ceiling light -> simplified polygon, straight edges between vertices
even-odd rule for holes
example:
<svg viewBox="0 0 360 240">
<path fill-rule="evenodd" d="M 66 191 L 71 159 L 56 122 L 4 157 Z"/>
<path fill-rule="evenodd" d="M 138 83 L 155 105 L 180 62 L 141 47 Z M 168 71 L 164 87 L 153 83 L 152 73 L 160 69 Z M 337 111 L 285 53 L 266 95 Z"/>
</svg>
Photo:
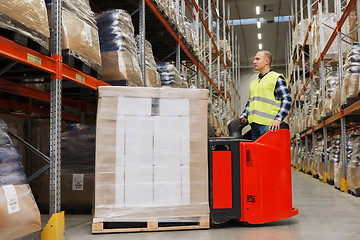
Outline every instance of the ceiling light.
<svg viewBox="0 0 360 240">
<path fill-rule="evenodd" d="M 262 34 L 260 33 L 258 33 L 258 39 L 261 40 L 262 38 Z"/>
<path fill-rule="evenodd" d="M 263 44 L 259 43 L 259 50 L 262 50 L 262 45 Z"/>
<path fill-rule="evenodd" d="M 261 22 L 259 21 L 257 21 L 257 28 L 260 29 L 261 27 Z"/>
<path fill-rule="evenodd" d="M 260 6 L 256 6 L 256 15 L 259 15 L 260 13 Z"/>
</svg>

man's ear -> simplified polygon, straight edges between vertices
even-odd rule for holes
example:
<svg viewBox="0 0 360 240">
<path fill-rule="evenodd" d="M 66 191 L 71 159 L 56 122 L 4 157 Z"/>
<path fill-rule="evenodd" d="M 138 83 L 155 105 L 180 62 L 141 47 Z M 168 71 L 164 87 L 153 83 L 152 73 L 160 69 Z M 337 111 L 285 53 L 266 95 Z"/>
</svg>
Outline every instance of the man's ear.
<svg viewBox="0 0 360 240">
<path fill-rule="evenodd" d="M 269 58 L 265 58 L 267 59 L 265 60 L 268 65 L 270 61 L 270 59 Z"/>
</svg>

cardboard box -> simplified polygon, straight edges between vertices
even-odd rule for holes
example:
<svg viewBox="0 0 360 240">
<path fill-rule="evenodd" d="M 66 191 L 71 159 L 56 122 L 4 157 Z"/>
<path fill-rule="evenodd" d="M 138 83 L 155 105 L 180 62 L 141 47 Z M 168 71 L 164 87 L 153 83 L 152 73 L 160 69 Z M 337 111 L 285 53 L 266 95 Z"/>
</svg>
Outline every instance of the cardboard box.
<svg viewBox="0 0 360 240">
<path fill-rule="evenodd" d="M 359 165 L 357 168 L 355 165 L 350 165 L 347 171 L 347 175 L 348 185 L 349 189 L 355 193 L 356 192 L 357 192 L 356 190 L 360 189 L 360 169 Z"/>
<path fill-rule="evenodd" d="M 61 176 L 61 201 L 62 209 L 64 210 L 82 212 L 89 212 L 92 207 L 93 198 L 94 194 L 94 173 L 70 172 L 62 171 Z M 43 184 L 42 185 L 38 202 L 39 206 L 42 211 L 47 211 L 49 202 L 49 179 L 50 179 L 48 174 L 44 174 L 44 176 L 42 179 Z"/>
<path fill-rule="evenodd" d="M 208 90 L 163 88 L 99 87 L 96 146 L 94 222 L 123 221 L 165 217 L 173 218 L 181 216 L 193 216 L 209 214 L 208 195 L 207 134 L 207 114 Z"/>
<path fill-rule="evenodd" d="M 63 18 L 63 22 L 62 49 L 65 50 L 69 49 L 76 53 L 79 58 L 85 63 L 91 67 L 101 73 L 101 60 L 98 30 L 96 27 L 91 25 L 80 18 L 76 14 L 72 13 L 67 10 L 62 10 Z"/>
<path fill-rule="evenodd" d="M 40 213 L 34 199 L 30 188 L 28 184 L 22 185 L 16 185 L 0 186 L 0 233 L 1 239 L 16 239 L 41 230 L 41 224 Z M 8 199 L 12 199 L 12 204 L 10 205 L 8 201 L 11 201 Z M 15 189 L 15 193 L 13 192 Z"/>
<path fill-rule="evenodd" d="M 6 29 L 21 33 L 23 35 L 33 40 L 38 43 L 46 49 L 50 48 L 49 47 L 49 41 L 50 35 L 47 12 L 46 8 L 45 1 L 31 0 L 0 0 L 0 27 Z"/>
<path fill-rule="evenodd" d="M 143 83 L 141 71 L 135 55 L 129 52 L 125 51 L 108 51 L 106 52 L 101 52 L 102 63 L 103 71 L 103 75 L 102 80 L 112 84 L 113 81 L 122 80 L 127 80 L 129 86 L 143 86 Z"/>
</svg>

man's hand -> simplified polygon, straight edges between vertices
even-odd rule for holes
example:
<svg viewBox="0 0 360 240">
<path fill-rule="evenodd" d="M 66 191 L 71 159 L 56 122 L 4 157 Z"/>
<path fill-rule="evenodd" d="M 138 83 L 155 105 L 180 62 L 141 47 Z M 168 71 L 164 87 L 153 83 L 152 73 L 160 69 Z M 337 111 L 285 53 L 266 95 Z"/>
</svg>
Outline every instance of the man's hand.
<svg viewBox="0 0 360 240">
<path fill-rule="evenodd" d="M 280 130 L 280 126 L 281 122 L 279 120 L 275 120 L 270 124 L 269 129 L 269 131 L 273 132 L 274 129 L 275 131 L 275 132 Z"/>
</svg>

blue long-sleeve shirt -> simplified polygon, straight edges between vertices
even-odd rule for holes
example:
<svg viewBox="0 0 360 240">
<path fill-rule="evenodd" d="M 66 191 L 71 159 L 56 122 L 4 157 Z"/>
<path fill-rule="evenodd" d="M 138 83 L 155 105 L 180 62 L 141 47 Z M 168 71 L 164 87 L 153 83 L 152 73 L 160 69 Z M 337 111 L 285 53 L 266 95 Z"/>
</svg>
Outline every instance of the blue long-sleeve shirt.
<svg viewBox="0 0 360 240">
<path fill-rule="evenodd" d="M 275 98 L 276 100 L 280 100 L 281 102 L 280 109 L 274 120 L 279 120 L 281 123 L 289 113 L 289 112 L 291 108 L 292 100 L 290 92 L 287 86 L 286 81 L 281 75 L 277 80 L 274 92 Z M 250 101 L 248 100 L 244 110 L 240 118 L 246 118 L 248 117 L 249 109 L 249 105 Z M 259 77 L 259 82 L 267 73 L 263 75 L 259 74 L 258 79 Z M 272 71 L 271 69 L 269 72 Z"/>
</svg>

